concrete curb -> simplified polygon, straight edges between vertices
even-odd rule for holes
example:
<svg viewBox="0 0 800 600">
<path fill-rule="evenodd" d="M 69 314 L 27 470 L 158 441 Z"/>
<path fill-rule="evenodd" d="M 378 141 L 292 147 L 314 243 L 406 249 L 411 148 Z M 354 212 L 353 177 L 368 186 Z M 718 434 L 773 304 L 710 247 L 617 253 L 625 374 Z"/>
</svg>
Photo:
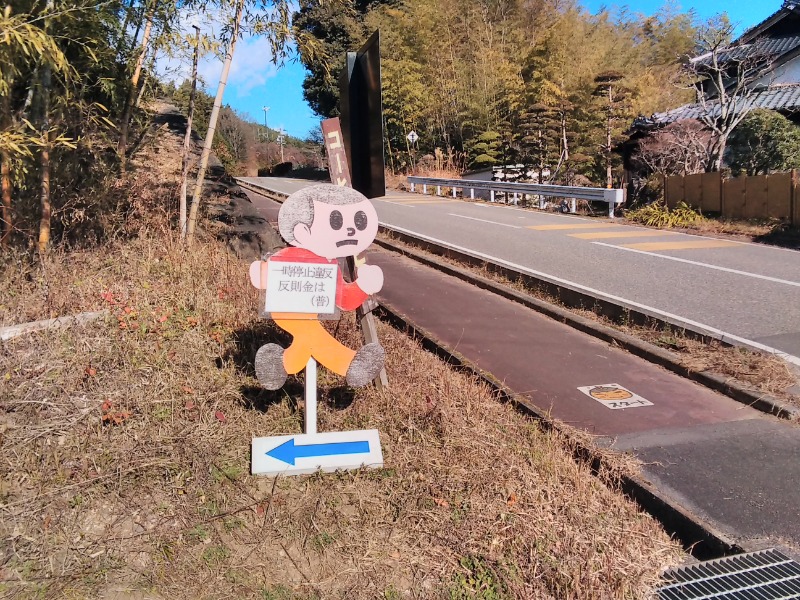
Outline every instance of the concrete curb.
<svg viewBox="0 0 800 600">
<path fill-rule="evenodd" d="M 633 354 L 763 412 L 788 420 L 800 419 L 800 408 L 772 396 L 749 389 L 735 381 L 709 371 L 693 371 L 681 365 L 674 353 L 546 302 L 465 270 L 437 260 L 430 256 L 396 245 L 385 239 L 377 238 L 374 243 L 384 248 L 396 252 L 525 306 L 592 336 L 617 345 Z M 707 343 L 715 337 L 687 328 L 681 324 L 666 321 L 657 316 L 617 304 L 504 267 L 453 249 L 411 236 L 381 225 L 379 231 L 434 254 L 449 257 L 466 264 L 487 267 L 513 281 L 520 281 L 543 288 L 546 293 L 573 307 L 591 307 L 592 311 L 612 319 L 626 319 L 638 325 L 652 325 L 677 327 L 695 338 Z M 285 194 L 237 180 L 239 185 L 280 202 L 288 196 Z"/>
<path fill-rule="evenodd" d="M 649 514 L 659 521 L 670 534 L 675 536 L 696 557 L 703 560 L 741 553 L 745 550 L 722 533 L 664 495 L 642 477 L 622 475 L 618 483 L 619 489 Z M 595 475 L 605 463 L 597 448 L 580 442 L 570 435 L 569 430 L 522 396 L 518 395 L 489 373 L 480 369 L 460 353 L 439 341 L 429 332 L 413 323 L 411 319 L 387 303 L 382 303 L 373 313 L 392 326 L 420 342 L 426 350 L 431 351 L 449 364 L 474 376 L 495 390 L 500 399 L 510 402 L 519 409 L 540 421 L 544 426 L 565 436 L 574 446 L 574 458 L 590 466 Z"/>
<path fill-rule="evenodd" d="M 375 243 L 388 250 L 401 254 L 466 282 L 514 301 L 583 332 L 618 346 L 642 358 L 763 412 L 788 420 L 800 419 L 800 409 L 774 397 L 747 388 L 735 381 L 709 371 L 693 371 L 680 364 L 675 354 L 664 349 L 562 308 L 518 291 L 510 287 L 436 259 L 431 256 L 395 244 L 385 239 L 376 239 Z M 522 280 L 530 277 L 494 264 L 496 271 L 511 279 Z M 464 260 L 456 255 L 461 254 L 444 247 L 439 247 L 440 253 L 470 264 L 479 264 L 466 254 Z M 697 336 L 709 342 L 709 337 Z M 402 235 L 413 243 L 413 238 Z M 424 242 L 426 249 L 432 243 Z M 395 233 L 385 228 L 383 232 Z"/>
<path fill-rule="evenodd" d="M 241 187 L 257 193 L 280 202 L 288 196 L 288 194 L 286 194 L 255 185 L 242 181 L 238 178 L 234 178 L 237 184 Z"/>
</svg>

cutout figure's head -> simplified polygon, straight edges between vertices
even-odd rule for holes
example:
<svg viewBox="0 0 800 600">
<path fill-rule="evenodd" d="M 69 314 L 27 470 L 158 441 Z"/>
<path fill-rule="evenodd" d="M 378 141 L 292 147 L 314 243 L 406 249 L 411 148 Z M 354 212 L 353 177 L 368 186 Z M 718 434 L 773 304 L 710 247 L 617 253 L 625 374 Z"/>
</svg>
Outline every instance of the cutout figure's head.
<svg viewBox="0 0 800 600">
<path fill-rule="evenodd" d="M 284 202 L 279 211 L 278 222 L 281 235 L 289 244 L 309 250 L 320 256 L 329 259 L 359 255 L 373 242 L 378 230 L 378 217 L 373 205 L 366 197 L 353 189 L 329 184 L 320 184 L 305 188 L 290 195 Z"/>
</svg>

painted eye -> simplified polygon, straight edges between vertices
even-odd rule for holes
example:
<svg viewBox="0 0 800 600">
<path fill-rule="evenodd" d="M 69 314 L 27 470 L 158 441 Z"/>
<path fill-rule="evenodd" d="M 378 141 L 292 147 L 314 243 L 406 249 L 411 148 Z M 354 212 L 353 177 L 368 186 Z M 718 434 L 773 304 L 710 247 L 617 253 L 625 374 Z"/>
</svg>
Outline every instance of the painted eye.
<svg viewBox="0 0 800 600">
<path fill-rule="evenodd" d="M 333 230 L 338 230 L 342 228 L 343 224 L 343 217 L 340 211 L 332 211 L 330 215 L 330 225 Z"/>
<path fill-rule="evenodd" d="M 358 211 L 354 217 L 354 221 L 355 225 L 358 230 L 363 231 L 367 226 L 368 219 L 366 213 L 363 211 Z"/>
</svg>

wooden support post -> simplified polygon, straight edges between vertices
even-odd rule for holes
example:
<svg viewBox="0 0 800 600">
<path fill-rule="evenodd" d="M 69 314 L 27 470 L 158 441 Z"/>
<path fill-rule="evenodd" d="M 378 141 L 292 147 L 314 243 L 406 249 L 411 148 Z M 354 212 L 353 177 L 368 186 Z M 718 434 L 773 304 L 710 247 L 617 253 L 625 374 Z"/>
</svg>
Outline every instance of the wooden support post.
<svg viewBox="0 0 800 600">
<path fill-rule="evenodd" d="M 356 317 L 361 326 L 364 343 L 367 344 L 379 341 L 377 333 L 377 329 L 372 312 L 379 304 L 370 296 L 361 306 L 356 309 Z M 345 271 L 346 279 L 353 282 L 355 279 L 356 261 L 354 257 L 347 257 L 345 264 Z M 388 388 L 388 378 L 384 367 L 380 372 L 374 383 L 378 389 Z M 363 258 L 359 257 L 362 262 Z"/>
<path fill-rule="evenodd" d="M 352 188 L 349 165 L 341 142 L 342 138 L 340 123 L 338 117 L 321 122 L 329 158 L 329 169 L 332 181 L 339 185 Z M 362 334 L 365 344 L 378 342 L 377 329 L 372 312 L 377 306 L 377 302 L 370 296 L 361 306 L 356 309 L 356 318 L 362 329 Z M 355 281 L 356 275 L 356 258 L 351 256 L 346 258 L 343 270 L 348 281 Z M 374 381 L 378 389 L 388 388 L 388 378 L 384 367 Z M 340 157 L 334 168 L 330 159 L 334 152 L 340 152 Z M 365 262 L 363 256 L 359 258 L 359 263 Z"/>
</svg>

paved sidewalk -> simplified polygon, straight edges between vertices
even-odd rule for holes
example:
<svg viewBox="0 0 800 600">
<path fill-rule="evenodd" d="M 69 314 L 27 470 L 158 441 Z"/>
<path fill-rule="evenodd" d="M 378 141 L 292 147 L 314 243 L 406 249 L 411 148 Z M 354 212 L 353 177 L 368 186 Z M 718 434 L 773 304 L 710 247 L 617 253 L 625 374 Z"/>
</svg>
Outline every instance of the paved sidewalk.
<svg viewBox="0 0 800 600">
<path fill-rule="evenodd" d="M 682 508 L 723 538 L 747 551 L 777 545 L 800 556 L 800 429 L 755 410 L 513 302 L 388 251 L 372 251 L 368 261 L 382 266 L 387 280 L 378 300 L 435 338 L 438 343 L 458 353 L 555 418 L 603 437 L 597 443 L 633 453 L 644 461 L 644 476 L 672 504 Z M 613 383 L 617 383 L 654 404 L 613 410 L 577 389 Z"/>
<path fill-rule="evenodd" d="M 644 461 L 643 475 L 662 497 L 732 545 L 749 551 L 777 545 L 797 557 L 800 552 L 800 428 L 766 415 L 513 302 L 389 251 L 376 250 L 369 252 L 368 262 L 382 266 L 387 283 L 379 296 L 380 302 L 429 334 L 440 345 L 459 354 L 555 418 L 599 436 L 598 443 L 636 455 Z M 601 386 L 617 383 L 653 404 L 614 410 L 580 391 L 578 387 Z M 257 204 L 269 219 L 276 211 L 270 201 L 259 197 Z"/>
</svg>

